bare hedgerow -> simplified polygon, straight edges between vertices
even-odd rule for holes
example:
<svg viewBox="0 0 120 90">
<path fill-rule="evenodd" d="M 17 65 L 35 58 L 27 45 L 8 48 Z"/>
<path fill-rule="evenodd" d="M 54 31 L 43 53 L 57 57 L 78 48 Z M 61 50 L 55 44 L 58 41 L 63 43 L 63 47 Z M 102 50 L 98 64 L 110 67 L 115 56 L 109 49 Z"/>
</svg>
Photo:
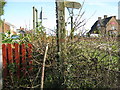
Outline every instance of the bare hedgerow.
<svg viewBox="0 0 120 90">
<path fill-rule="evenodd" d="M 56 38 L 55 36 L 51 36 L 47 37 L 45 33 L 39 33 L 39 35 L 36 35 L 35 39 L 31 42 L 33 46 L 33 59 L 32 57 L 33 65 L 33 73 L 28 73 L 26 78 L 22 78 L 18 81 L 13 77 L 12 76 L 13 84 L 7 84 L 11 89 L 16 88 L 40 88 L 41 83 L 41 79 L 42 67 L 44 56 L 45 50 L 47 43 L 49 43 L 48 48 L 45 65 L 44 88 L 119 88 L 119 80 L 118 76 L 120 75 L 120 71 L 118 70 L 119 66 L 118 59 L 119 61 L 118 50 L 118 44 L 116 38 L 117 37 L 97 37 L 93 38 L 87 37 L 82 38 L 84 37 L 79 38 L 79 40 L 71 42 L 69 40 L 66 44 L 66 54 L 64 64 L 63 64 L 65 68 L 63 69 L 64 75 L 64 82 L 62 86 L 60 86 L 61 81 L 60 80 L 60 75 L 59 68 L 57 64 L 57 61 Z M 10 80 L 12 79 L 9 79 L 8 83 L 12 82 Z"/>
<path fill-rule="evenodd" d="M 118 44 L 116 38 L 117 37 L 100 37 L 90 38 L 87 37 L 83 38 L 83 37 L 78 40 L 79 41 L 69 42 L 69 40 L 66 44 L 66 55 L 64 63 L 64 67 L 65 67 L 63 71 L 64 73 L 64 81 L 63 86 L 64 84 L 64 88 L 119 88 L 119 85 L 118 80 L 119 80 L 118 76 L 120 73 L 118 69 L 119 65 L 118 64 L 119 55 L 118 57 Z M 49 42 L 49 47 L 46 62 L 45 74 L 45 78 L 44 87 L 47 88 L 58 88 L 58 87 L 60 83 L 59 78 L 58 79 L 60 73 L 59 73 L 57 65 L 57 59 L 56 61 L 57 56 L 56 43 L 56 39 L 54 36 L 50 36 L 49 39 L 48 41 L 43 42 L 43 40 L 37 39 L 34 44 L 34 50 L 36 54 L 34 57 L 34 61 L 36 64 L 34 65 L 39 66 L 35 69 L 41 68 L 43 58 L 46 44 L 50 39 L 51 37 L 52 41 L 51 39 L 52 42 Z M 36 80 L 36 84 L 41 83 L 37 81 L 40 80 L 40 71 L 38 80 Z M 39 61 L 40 65 L 38 63 Z"/>
<path fill-rule="evenodd" d="M 40 88 L 41 83 L 41 79 L 42 67 L 44 56 L 46 46 L 48 43 L 48 51 L 47 53 L 45 65 L 44 88 L 81 88 L 79 89 L 86 88 L 120 88 L 119 78 L 118 76 L 120 75 L 119 66 L 118 59 L 119 61 L 118 50 L 118 44 L 116 38 L 117 37 L 108 37 L 110 36 L 104 37 L 93 37 L 95 38 L 87 37 L 74 37 L 72 43 L 71 41 L 67 41 L 65 51 L 61 51 L 66 53 L 65 57 L 65 60 L 63 64 L 64 82 L 61 87 L 61 78 L 60 76 L 61 74 L 59 70 L 57 59 L 58 56 L 56 46 L 57 48 L 56 40 L 57 40 L 55 36 L 51 36 L 47 37 L 43 27 L 40 27 L 37 34 L 36 35 L 27 37 L 27 39 L 33 46 L 33 55 L 32 59 L 33 63 L 33 73 L 29 74 L 26 74 L 29 76 L 26 78 L 20 79 L 22 80 L 16 82 L 13 78 L 14 82 L 13 87 L 11 84 L 11 88 L 32 88 L 37 89 L 35 88 Z M 12 81 L 8 81 L 9 83 Z M 77 39 L 77 40 L 74 39 L 78 38 Z"/>
<path fill-rule="evenodd" d="M 68 88 L 119 88 L 119 84 L 118 82 L 119 78 L 117 77 L 120 73 L 118 69 L 118 63 L 119 57 L 117 53 L 118 48 L 117 47 L 117 42 L 115 38 L 109 37 L 99 38 L 95 37 L 97 38 L 83 38 L 78 42 L 74 42 L 74 44 L 67 44 L 67 51 L 66 68 L 66 81 L 65 83 L 67 84 Z"/>
</svg>

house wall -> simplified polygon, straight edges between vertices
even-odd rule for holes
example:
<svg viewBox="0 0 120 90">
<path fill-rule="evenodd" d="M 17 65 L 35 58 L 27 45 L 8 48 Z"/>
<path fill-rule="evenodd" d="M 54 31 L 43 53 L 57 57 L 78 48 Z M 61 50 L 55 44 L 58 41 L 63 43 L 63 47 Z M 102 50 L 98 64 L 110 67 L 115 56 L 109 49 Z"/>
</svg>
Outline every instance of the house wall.
<svg viewBox="0 0 120 90">
<path fill-rule="evenodd" d="M 110 21 L 107 23 L 106 28 L 107 33 L 109 30 L 112 30 L 112 27 L 115 27 L 116 30 L 118 30 L 118 23 L 115 17 L 112 17 Z M 113 24 L 113 22 L 114 22 L 114 23 Z"/>
<path fill-rule="evenodd" d="M 4 32 L 6 32 L 10 30 L 10 26 L 6 24 L 4 24 Z"/>
<path fill-rule="evenodd" d="M 112 17 L 110 21 L 107 23 L 106 28 L 106 33 L 110 31 L 116 33 L 117 35 L 118 29 L 118 23 L 115 17 Z M 114 31 L 113 29 L 114 26 Z"/>
<path fill-rule="evenodd" d="M 10 30 L 10 26 L 5 23 L 4 24 L 0 26 L 0 32 L 1 34 L 4 30 L 4 33 Z"/>
</svg>

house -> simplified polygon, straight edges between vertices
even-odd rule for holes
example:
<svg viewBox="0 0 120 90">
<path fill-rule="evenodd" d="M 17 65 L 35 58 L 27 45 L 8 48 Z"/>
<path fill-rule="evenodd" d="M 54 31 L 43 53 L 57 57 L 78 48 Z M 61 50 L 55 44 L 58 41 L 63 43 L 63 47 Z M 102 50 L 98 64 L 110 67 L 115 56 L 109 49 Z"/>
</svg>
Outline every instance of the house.
<svg viewBox="0 0 120 90">
<path fill-rule="evenodd" d="M 11 34 L 16 34 L 16 27 L 10 23 L 6 22 L 5 23 L 10 26 L 10 30 Z"/>
<path fill-rule="evenodd" d="M 23 35 L 26 34 L 25 30 L 26 32 L 25 28 L 19 27 L 21 28 L 17 29 L 17 33 L 18 35 L 21 34 Z"/>
<path fill-rule="evenodd" d="M 9 31 L 10 30 L 10 26 L 4 22 L 0 25 L 0 33 L 5 33 Z"/>
<path fill-rule="evenodd" d="M 99 34 L 103 36 L 110 35 L 115 35 L 115 37 L 118 33 L 119 29 L 119 23 L 120 21 L 116 19 L 116 16 L 113 16 L 107 17 L 107 14 L 106 16 L 105 14 L 103 19 L 100 17 L 98 17 L 98 19 L 93 25 L 91 28 L 91 31 L 90 29 L 89 34 Z"/>
<path fill-rule="evenodd" d="M 12 33 L 10 34 L 16 34 L 16 27 L 10 23 L 5 21 L 4 19 L 2 23 L 0 26 L 0 33 L 5 33 L 9 31 Z"/>
</svg>

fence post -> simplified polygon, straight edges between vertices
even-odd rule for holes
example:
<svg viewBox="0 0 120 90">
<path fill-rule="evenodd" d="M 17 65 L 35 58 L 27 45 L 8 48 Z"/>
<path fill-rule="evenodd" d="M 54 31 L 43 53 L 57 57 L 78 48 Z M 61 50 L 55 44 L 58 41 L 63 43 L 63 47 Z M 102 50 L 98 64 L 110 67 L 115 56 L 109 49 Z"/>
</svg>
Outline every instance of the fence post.
<svg viewBox="0 0 120 90">
<path fill-rule="evenodd" d="M 56 21 L 57 27 L 56 31 L 57 41 L 57 54 L 58 52 L 57 62 L 60 75 L 59 79 L 60 78 L 62 79 L 60 80 L 59 80 L 61 85 L 63 85 L 64 81 L 64 64 L 65 58 L 66 52 L 65 54 L 66 42 L 65 44 L 66 40 L 65 42 L 66 35 L 65 24 L 65 11 L 64 0 L 56 0 Z"/>
</svg>

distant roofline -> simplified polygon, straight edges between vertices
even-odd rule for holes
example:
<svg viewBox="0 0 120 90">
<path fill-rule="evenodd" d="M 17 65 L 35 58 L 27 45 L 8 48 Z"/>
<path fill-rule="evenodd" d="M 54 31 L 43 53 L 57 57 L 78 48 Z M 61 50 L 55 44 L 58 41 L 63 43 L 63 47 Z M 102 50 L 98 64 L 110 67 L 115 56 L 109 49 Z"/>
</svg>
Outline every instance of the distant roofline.
<svg viewBox="0 0 120 90">
<path fill-rule="evenodd" d="M 5 24 L 8 24 L 6 25 L 12 26 L 16 28 L 16 26 L 8 22 L 5 22 Z"/>
<path fill-rule="evenodd" d="M 96 20 L 94 24 L 92 26 L 90 31 L 88 32 L 91 33 L 92 32 L 95 27 L 96 29 L 96 26 L 99 21 L 100 20 Z M 109 20 L 113 17 L 117 17 L 115 16 L 110 16 L 106 18 L 102 18 L 101 20 L 103 20 L 110 19 L 106 22 L 109 22 Z M 116 20 L 118 20 L 117 18 Z M 105 23 L 104 22 L 104 24 L 105 24 Z M 106 24 L 107 24 L 108 23 L 106 23 Z"/>
</svg>

